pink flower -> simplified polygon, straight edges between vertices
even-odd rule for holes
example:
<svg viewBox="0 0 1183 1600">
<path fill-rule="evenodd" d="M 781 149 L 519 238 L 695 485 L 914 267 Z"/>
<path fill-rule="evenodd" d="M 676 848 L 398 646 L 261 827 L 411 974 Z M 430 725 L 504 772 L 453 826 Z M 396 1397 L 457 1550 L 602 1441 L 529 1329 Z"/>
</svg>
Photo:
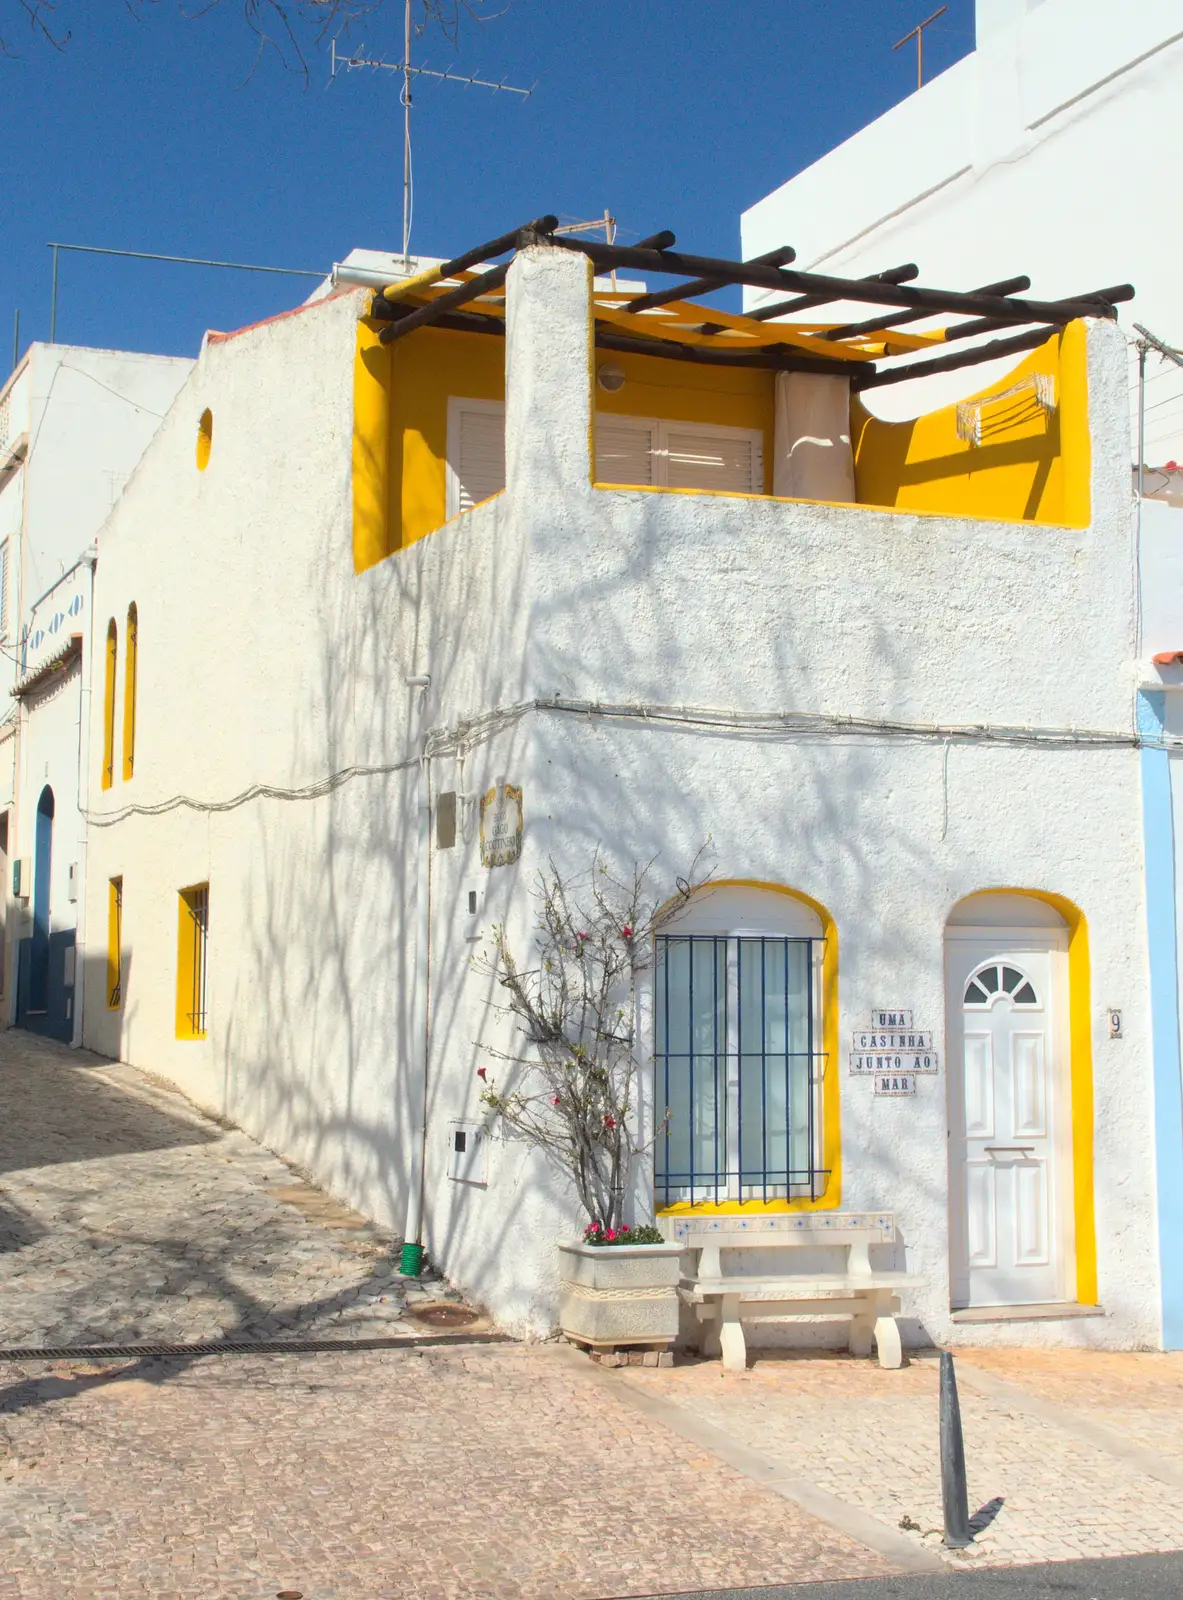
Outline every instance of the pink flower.
<svg viewBox="0 0 1183 1600">
<path fill-rule="evenodd" d="M 604 1116 L 604 1127 L 607 1129 L 613 1129 L 616 1125 L 615 1119 L 609 1115 Z"/>
<path fill-rule="evenodd" d="M 552 1103 L 555 1107 L 561 1106 L 561 1096 L 555 1095 L 553 1098 Z"/>
<path fill-rule="evenodd" d="M 619 1231 L 622 1234 L 628 1233 L 630 1230 L 627 1225 L 622 1225 Z"/>
<path fill-rule="evenodd" d="M 628 940 L 633 937 L 633 929 L 629 926 L 624 926 L 621 931 L 621 935 L 622 939 Z"/>
<path fill-rule="evenodd" d="M 586 941 L 590 937 L 588 933 L 584 932 L 580 932 L 578 935 L 579 941 Z"/>
<path fill-rule="evenodd" d="M 487 1083 L 487 1070 L 484 1066 L 477 1068 L 477 1076 Z"/>
<path fill-rule="evenodd" d="M 607 1229 L 604 1236 L 607 1240 L 615 1240 L 616 1236 L 616 1231 L 612 1229 Z"/>
</svg>

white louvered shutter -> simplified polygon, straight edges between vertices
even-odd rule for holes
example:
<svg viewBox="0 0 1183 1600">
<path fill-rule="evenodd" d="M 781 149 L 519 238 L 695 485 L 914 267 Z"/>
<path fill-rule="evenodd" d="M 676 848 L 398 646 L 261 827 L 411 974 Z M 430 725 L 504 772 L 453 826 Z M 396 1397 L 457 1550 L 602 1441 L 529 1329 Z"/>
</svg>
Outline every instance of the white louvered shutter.
<svg viewBox="0 0 1183 1600">
<path fill-rule="evenodd" d="M 451 464 L 455 476 L 454 503 L 449 509 L 452 516 L 469 509 L 504 489 L 506 481 L 505 454 L 505 408 L 488 405 L 468 407 L 462 403 L 456 408 L 454 449 L 450 450 Z"/>
<path fill-rule="evenodd" d="M 624 485 L 650 486 L 657 482 L 654 471 L 655 425 L 639 419 L 597 414 L 595 478 L 596 482 Z"/>
<path fill-rule="evenodd" d="M 759 436 L 738 431 L 679 430 L 676 424 L 669 424 L 665 431 L 665 447 L 668 485 L 672 487 L 761 494 L 764 490 L 763 452 Z"/>
</svg>

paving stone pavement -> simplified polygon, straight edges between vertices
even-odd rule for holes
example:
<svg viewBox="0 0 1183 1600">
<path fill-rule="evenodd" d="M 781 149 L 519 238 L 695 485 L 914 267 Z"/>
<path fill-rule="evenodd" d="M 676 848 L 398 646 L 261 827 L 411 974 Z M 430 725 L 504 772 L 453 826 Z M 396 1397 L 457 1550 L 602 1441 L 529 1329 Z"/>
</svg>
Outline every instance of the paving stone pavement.
<svg viewBox="0 0 1183 1600">
<path fill-rule="evenodd" d="M 581 1600 L 884 1575 L 916 1561 L 982 1566 L 1178 1550 L 1183 1543 L 1175 1508 L 1183 1488 L 1183 1356 L 963 1350 L 957 1356 L 976 1540 L 969 1554 L 938 1553 L 937 1363 L 920 1358 L 897 1373 L 834 1354 L 763 1355 L 742 1375 L 693 1359 L 671 1370 L 594 1368 L 566 1348 L 503 1346 L 18 1363 L 0 1358 L 0 1599 L 260 1600 L 288 1588 L 312 1600 Z M 13 1031 L 0 1038 L 0 1348 L 417 1333 L 424 1300 L 459 1301 L 445 1283 L 400 1280 L 392 1236 L 331 1199 L 242 1133 L 206 1119 L 163 1081 Z"/>
<path fill-rule="evenodd" d="M 405 1318 L 410 1304 L 457 1298 L 436 1278 L 416 1285 L 400 1278 L 394 1237 L 304 1181 L 297 1171 L 241 1132 L 203 1117 L 178 1091 L 130 1067 L 9 1029 L 0 1039 L 0 1348 L 41 1348 L 137 1341 L 170 1343 L 223 1339 L 422 1333 Z"/>
<path fill-rule="evenodd" d="M 8 1463 L 0 1472 L 0 1600 L 140 1600 L 268 1600 L 284 1589 L 317 1600 L 573 1600 L 889 1574 L 891 1565 L 647 1418 L 544 1346 L 499 1345 L 323 1355 L 245 1355 L 116 1363 L 0 1364 L 0 1425 L 7 1436 Z"/>
<path fill-rule="evenodd" d="M 617 1381 L 665 1399 L 783 1465 L 786 1474 L 806 1480 L 931 1548 L 953 1565 L 982 1566 L 1150 1553 L 1183 1549 L 1178 1503 L 1183 1483 L 1183 1356 L 1013 1350 L 961 1351 L 956 1356 L 972 1515 L 979 1514 L 974 1545 L 965 1553 L 942 1550 L 937 1414 L 939 1373 L 936 1358 L 916 1359 L 896 1373 L 839 1354 L 760 1356 L 744 1374 L 725 1374 L 717 1362 L 691 1362 L 669 1371 L 622 1370 Z M 978 1374 L 1005 1380 L 1014 1398 L 975 1389 Z M 1122 1444 L 1147 1447 L 1159 1461 L 1132 1462 L 1118 1453 Z M 1100 1420 L 1117 1436 L 1111 1449 L 1099 1448 L 1089 1431 Z M 1036 1408 L 1050 1399 L 1063 1411 L 1054 1422 L 1023 1407 L 1025 1398 Z"/>
</svg>

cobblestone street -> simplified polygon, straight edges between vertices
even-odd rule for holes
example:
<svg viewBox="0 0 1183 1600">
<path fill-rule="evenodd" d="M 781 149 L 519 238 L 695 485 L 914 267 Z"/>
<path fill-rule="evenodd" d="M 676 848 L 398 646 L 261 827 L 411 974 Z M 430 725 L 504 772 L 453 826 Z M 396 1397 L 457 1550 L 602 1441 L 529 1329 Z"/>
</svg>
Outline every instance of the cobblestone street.
<svg viewBox="0 0 1183 1600">
<path fill-rule="evenodd" d="M 244 1135 L 201 1116 L 179 1093 L 133 1069 L 12 1030 L 0 1036 L 0 1253 L 5 1269 L 0 1291 L 0 1346 L 13 1348 L 137 1341 L 172 1343 L 212 1339 L 421 1332 L 404 1323 L 405 1297 L 390 1236 L 301 1179 L 288 1165 Z M 416 1298 L 436 1298 L 429 1287 Z"/>
<path fill-rule="evenodd" d="M 1179 1549 L 1177 1502 L 1183 1487 L 1183 1356 L 964 1350 L 957 1357 L 976 1543 L 963 1554 L 941 1550 L 936 1358 L 923 1355 L 897 1373 L 835 1354 L 757 1356 L 742 1375 L 690 1358 L 671 1370 L 598 1368 L 567 1346 L 498 1344 L 342 1351 L 0 1360 L 0 1599 L 265 1600 L 286 1589 L 313 1600 L 589 1600 Z M 206 1120 L 176 1092 L 136 1071 L 14 1033 L 0 1035 L 0 1344 L 9 1349 L 103 1343 L 423 1335 L 423 1301 L 458 1301 L 440 1280 L 408 1285 L 395 1274 L 393 1241 L 239 1132 Z"/>
</svg>

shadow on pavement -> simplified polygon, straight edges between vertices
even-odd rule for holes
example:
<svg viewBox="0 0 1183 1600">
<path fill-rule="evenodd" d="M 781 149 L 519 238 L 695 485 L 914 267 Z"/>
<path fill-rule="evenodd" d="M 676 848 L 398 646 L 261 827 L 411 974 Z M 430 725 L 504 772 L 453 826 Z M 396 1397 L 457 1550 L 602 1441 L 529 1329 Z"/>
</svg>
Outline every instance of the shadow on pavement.
<svg viewBox="0 0 1183 1600">
<path fill-rule="evenodd" d="M 72 1051 L 14 1028 L 0 1034 L 0 1103 L 7 1109 L 0 1123 L 0 1173 L 123 1154 L 210 1143 L 219 1135 L 202 1127 L 198 1120 L 176 1117 L 96 1075 L 103 1070 L 118 1070 L 118 1064 L 86 1051 Z"/>
</svg>

